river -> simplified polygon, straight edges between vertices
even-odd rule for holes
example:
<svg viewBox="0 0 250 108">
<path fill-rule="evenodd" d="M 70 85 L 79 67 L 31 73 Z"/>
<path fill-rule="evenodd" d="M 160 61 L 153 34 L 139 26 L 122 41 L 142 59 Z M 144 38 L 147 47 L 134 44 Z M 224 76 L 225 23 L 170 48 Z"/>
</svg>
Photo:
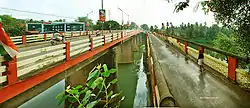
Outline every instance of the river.
<svg viewBox="0 0 250 108">
<path fill-rule="evenodd" d="M 148 105 L 149 103 L 149 97 L 148 93 L 149 93 L 147 80 L 147 76 L 145 72 L 145 68 L 143 64 L 143 54 L 145 51 L 145 38 L 143 35 L 139 35 L 113 48 L 115 53 L 115 66 L 118 70 L 117 75 L 119 81 L 118 82 L 118 86 L 119 90 L 121 90 L 123 95 L 125 96 L 125 100 L 121 103 L 121 108 L 141 108 Z M 34 97 L 20 106 L 18 107 L 21 108 L 63 108 L 64 104 L 59 105 L 57 104 L 57 100 L 55 98 L 57 94 L 64 91 L 67 84 L 67 78 L 65 78 L 60 81 L 49 88 L 38 95 Z M 73 75 L 75 74 L 79 74 L 79 72 L 75 72 L 72 76 L 78 76 L 77 78 L 82 78 L 78 75 Z"/>
</svg>

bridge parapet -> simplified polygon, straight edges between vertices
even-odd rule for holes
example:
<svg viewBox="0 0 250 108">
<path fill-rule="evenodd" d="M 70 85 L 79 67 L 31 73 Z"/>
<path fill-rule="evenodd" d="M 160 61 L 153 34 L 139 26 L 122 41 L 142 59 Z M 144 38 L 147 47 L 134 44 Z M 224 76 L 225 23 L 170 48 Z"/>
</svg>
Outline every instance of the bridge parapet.
<svg viewBox="0 0 250 108">
<path fill-rule="evenodd" d="M 11 37 L 11 38 L 14 43 L 15 44 L 17 45 L 29 43 L 39 42 L 46 41 L 50 40 L 51 38 L 54 34 L 54 33 L 49 34 L 45 33 L 46 34 L 37 34 L 31 35 L 15 36 Z M 64 34 L 66 38 L 70 38 L 84 36 L 84 35 L 86 36 L 90 33 L 88 32 L 92 33 L 92 35 L 96 34 L 97 31 L 76 31 L 72 32 L 65 32 Z M 114 30 L 111 32 L 123 32 L 120 30 Z M 109 32 L 108 30 L 104 30 L 104 33 L 108 33 Z"/>
<path fill-rule="evenodd" d="M 205 53 L 204 54 L 204 64 L 208 66 L 218 72 L 222 75 L 234 81 L 240 85 L 241 87 L 249 90 L 250 88 L 250 74 L 245 70 L 238 66 L 238 63 L 243 61 L 249 63 L 249 61 L 246 57 L 242 57 L 223 51 L 207 46 L 197 43 L 193 42 L 177 37 L 172 36 L 168 36 L 161 34 L 156 34 L 154 35 L 161 37 L 159 38 L 165 39 L 175 46 L 175 47 L 179 49 L 184 53 L 185 53 L 190 56 L 194 59 L 197 60 L 199 52 L 200 51 L 196 49 L 189 46 L 188 47 L 188 43 L 191 43 L 200 47 L 200 49 L 203 49 L 204 51 L 204 48 L 211 51 L 227 56 L 227 61 L 224 61 L 216 58 L 209 54 Z M 183 42 L 182 44 L 179 40 L 182 40 Z"/>
<path fill-rule="evenodd" d="M 0 67 L 0 84 L 1 84 L 7 81 L 6 69 L 6 65 L 4 65 L 5 60 L 3 56 L 0 56 L 0 64 L 1 62 Z"/>
<path fill-rule="evenodd" d="M 124 40 L 143 31 L 128 31 L 127 36 L 121 38 L 121 32 L 112 34 L 106 34 L 105 36 L 93 37 L 79 39 L 78 41 L 66 42 L 67 43 L 57 45 L 27 50 L 22 52 L 18 55 L 14 61 L 3 63 L 5 60 L 0 55 L 0 74 L 2 74 L 0 77 L 0 84 L 4 86 L 0 90 L 0 103 L 1 103 L 23 92 L 44 81 L 83 61 L 107 49 Z"/>
</svg>

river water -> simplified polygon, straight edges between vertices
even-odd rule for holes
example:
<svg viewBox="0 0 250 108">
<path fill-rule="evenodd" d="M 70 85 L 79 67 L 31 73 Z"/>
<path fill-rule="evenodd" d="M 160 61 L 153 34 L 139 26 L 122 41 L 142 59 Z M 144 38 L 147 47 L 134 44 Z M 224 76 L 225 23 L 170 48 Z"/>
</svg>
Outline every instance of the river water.
<svg viewBox="0 0 250 108">
<path fill-rule="evenodd" d="M 147 86 L 147 76 L 144 71 L 143 58 L 143 53 L 142 55 L 139 66 L 139 71 L 137 73 L 138 80 L 137 80 L 136 95 L 135 93 L 134 103 L 133 107 L 136 108 L 141 108 L 147 106 L 147 91 L 148 93 Z"/>
<path fill-rule="evenodd" d="M 117 74 L 118 82 L 118 86 L 119 90 L 121 90 L 123 95 L 125 96 L 125 100 L 121 103 L 121 108 L 141 108 L 148 105 L 149 103 L 149 98 L 148 93 L 149 93 L 147 85 L 147 76 L 145 73 L 145 68 L 143 64 L 143 54 L 145 51 L 145 38 L 143 35 L 139 35 L 119 45 L 114 48 L 115 56 L 115 64 L 118 71 Z M 57 101 L 55 98 L 57 94 L 64 91 L 66 86 L 67 86 L 67 79 L 63 79 L 38 95 L 34 97 L 20 106 L 18 107 L 21 108 L 64 108 L 64 104 L 59 105 L 58 106 Z M 76 78 L 81 78 L 78 76 L 84 75 L 82 74 L 80 75 L 74 75 L 79 77 Z M 80 73 L 75 73 L 78 74 Z"/>
</svg>

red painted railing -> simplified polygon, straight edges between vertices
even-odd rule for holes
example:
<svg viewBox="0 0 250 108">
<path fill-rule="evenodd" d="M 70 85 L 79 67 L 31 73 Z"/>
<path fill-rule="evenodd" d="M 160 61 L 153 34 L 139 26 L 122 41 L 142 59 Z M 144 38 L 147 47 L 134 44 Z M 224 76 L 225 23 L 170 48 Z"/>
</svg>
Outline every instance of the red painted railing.
<svg viewBox="0 0 250 108">
<path fill-rule="evenodd" d="M 108 43 L 106 41 L 106 36 L 104 35 L 102 39 L 103 39 L 104 44 L 102 46 L 94 48 L 94 46 L 93 37 L 89 37 L 90 41 L 90 51 L 88 51 L 85 53 L 81 54 L 75 58 L 73 59 L 70 58 L 70 42 L 66 42 L 65 45 L 65 62 L 61 64 L 55 66 L 39 73 L 33 76 L 23 80 L 18 80 L 17 69 L 17 63 L 15 58 L 13 61 L 6 63 L 7 71 L 7 79 L 8 85 L 0 89 L 0 103 L 2 103 L 9 99 L 33 87 L 42 82 L 47 80 L 52 77 L 56 75 L 85 60 L 109 48 L 120 42 L 129 38 L 143 31 L 132 31 L 134 32 L 130 32 L 127 36 L 123 36 L 121 32 L 121 38 L 116 38 L 116 41 L 113 37 L 113 34 L 111 35 L 112 41 Z"/>
<path fill-rule="evenodd" d="M 241 57 L 215 48 L 191 41 L 178 37 L 172 36 L 168 36 L 161 34 L 159 34 L 155 33 L 155 35 L 167 40 L 172 43 L 174 43 L 174 45 L 182 50 L 188 55 L 190 55 L 196 59 L 198 58 L 194 55 L 187 53 L 189 52 L 198 53 L 195 55 L 198 55 L 200 53 L 204 53 L 204 49 L 207 49 L 214 52 L 227 56 L 227 63 L 226 63 L 207 54 L 203 54 L 205 55 L 204 63 L 213 69 L 227 77 L 231 80 L 236 82 L 240 84 L 242 86 L 246 86 L 246 88 L 250 88 L 249 86 L 247 87 L 246 85 L 249 85 L 249 81 L 246 80 L 250 80 L 250 75 L 242 69 L 238 69 L 238 62 L 240 61 L 249 63 L 250 61 L 247 57 Z M 199 48 L 198 51 L 188 46 L 189 43 L 193 44 L 200 47 Z M 184 44 L 180 43 L 179 40 L 181 40 L 185 43 Z M 209 63 L 210 61 L 214 61 L 215 64 Z M 225 73 L 224 70 L 225 70 L 224 68 L 228 69 L 226 71 Z M 219 67 L 214 67 L 217 65 Z M 220 67 L 222 68 L 217 68 Z M 240 76 L 237 76 L 238 75 Z"/>
</svg>

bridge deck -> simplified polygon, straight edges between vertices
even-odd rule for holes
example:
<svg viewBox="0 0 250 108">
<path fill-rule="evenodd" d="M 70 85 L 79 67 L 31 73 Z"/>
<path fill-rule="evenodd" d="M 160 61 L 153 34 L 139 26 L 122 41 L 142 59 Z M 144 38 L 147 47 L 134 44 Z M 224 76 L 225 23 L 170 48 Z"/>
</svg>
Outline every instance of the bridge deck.
<svg viewBox="0 0 250 108">
<path fill-rule="evenodd" d="M 211 70 L 205 70 L 205 72 L 201 73 L 198 67 L 195 63 L 190 60 L 185 60 L 185 56 L 171 46 L 166 46 L 166 43 L 154 36 L 150 36 L 154 53 L 157 57 L 164 75 L 165 79 L 167 82 L 170 90 L 172 94 L 180 105 L 182 107 L 189 108 L 246 108 L 250 108 L 250 93 L 243 90 L 239 87 L 237 85 L 225 82 L 211 74 Z"/>
</svg>

